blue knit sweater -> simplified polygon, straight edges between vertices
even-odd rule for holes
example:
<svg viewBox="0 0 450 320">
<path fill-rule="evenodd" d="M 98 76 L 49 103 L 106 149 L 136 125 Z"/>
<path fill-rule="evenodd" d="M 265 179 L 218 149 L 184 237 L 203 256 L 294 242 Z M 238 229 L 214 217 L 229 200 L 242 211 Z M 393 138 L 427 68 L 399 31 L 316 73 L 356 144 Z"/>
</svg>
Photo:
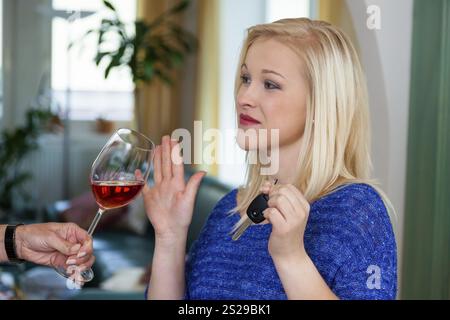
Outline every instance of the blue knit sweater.
<svg viewBox="0 0 450 320">
<path fill-rule="evenodd" d="M 395 238 L 387 211 L 377 192 L 367 184 L 351 184 L 337 190 L 319 199 L 311 204 L 309 217 L 304 236 L 305 249 L 330 289 L 341 299 L 395 299 L 397 287 L 397 262 Z M 268 242 L 272 228 L 271 224 L 253 225 L 236 241 L 231 240 L 230 230 L 240 218 L 238 214 L 228 215 L 228 211 L 236 206 L 237 188 L 222 198 L 216 205 L 209 217 L 199 237 L 191 247 L 186 264 L 186 299 L 253 299 L 257 300 L 272 299 L 286 299 L 287 297 L 268 250 Z"/>
</svg>

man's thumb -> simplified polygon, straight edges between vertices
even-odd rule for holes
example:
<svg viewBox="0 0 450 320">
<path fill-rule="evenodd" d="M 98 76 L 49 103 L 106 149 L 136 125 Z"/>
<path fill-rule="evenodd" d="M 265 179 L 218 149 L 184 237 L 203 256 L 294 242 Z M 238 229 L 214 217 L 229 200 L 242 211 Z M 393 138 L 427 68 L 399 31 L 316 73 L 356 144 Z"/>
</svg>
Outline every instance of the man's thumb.
<svg viewBox="0 0 450 320">
<path fill-rule="evenodd" d="M 201 181 L 206 174 L 208 172 L 204 171 L 200 171 L 191 176 L 191 177 L 188 182 L 186 188 L 186 194 L 190 197 L 194 198 L 197 192 Z"/>
<path fill-rule="evenodd" d="M 73 254 L 77 253 L 81 246 L 80 244 L 75 244 L 65 240 L 57 236 L 55 237 L 54 237 L 51 243 L 54 249 L 67 256 L 73 255 Z"/>
</svg>

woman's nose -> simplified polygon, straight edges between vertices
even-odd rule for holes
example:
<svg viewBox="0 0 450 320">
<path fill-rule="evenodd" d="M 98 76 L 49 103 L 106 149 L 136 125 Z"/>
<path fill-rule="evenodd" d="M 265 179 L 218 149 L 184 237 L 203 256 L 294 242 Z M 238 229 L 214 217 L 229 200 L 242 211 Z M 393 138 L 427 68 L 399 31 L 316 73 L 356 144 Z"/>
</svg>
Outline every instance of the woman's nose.
<svg viewBox="0 0 450 320">
<path fill-rule="evenodd" d="M 245 87 L 247 88 L 241 88 L 237 98 L 238 105 L 241 107 L 256 107 L 257 105 L 257 96 L 255 90 L 250 87 Z"/>
</svg>

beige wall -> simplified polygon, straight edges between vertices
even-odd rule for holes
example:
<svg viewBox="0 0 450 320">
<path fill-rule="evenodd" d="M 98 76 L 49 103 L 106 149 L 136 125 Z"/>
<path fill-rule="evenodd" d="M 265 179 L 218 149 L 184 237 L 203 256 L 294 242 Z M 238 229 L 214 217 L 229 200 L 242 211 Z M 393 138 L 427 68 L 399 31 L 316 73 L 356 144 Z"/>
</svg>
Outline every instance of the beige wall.
<svg viewBox="0 0 450 320">
<path fill-rule="evenodd" d="M 403 242 L 404 207 L 408 126 L 411 49 L 413 0 L 398 0 L 394 1 L 384 0 L 346 0 L 349 9 L 353 20 L 359 44 L 362 60 L 368 79 L 372 121 L 373 143 L 373 155 L 375 174 L 379 179 L 397 211 L 398 219 L 396 227 L 397 240 L 399 255 L 399 270 L 401 270 L 401 262 Z M 381 11 L 381 30 L 369 30 L 366 25 L 367 15 L 366 10 L 369 5 L 378 5 Z"/>
<path fill-rule="evenodd" d="M 45 79 L 49 82 L 49 73 L 51 62 L 51 27 L 50 18 L 51 0 L 35 0 L 31 2 L 27 0 L 3 0 L 3 41 L 2 46 L 3 52 L 4 84 L 4 102 L 3 117 L 0 121 L 4 127 L 9 128 L 15 125 L 22 124 L 24 120 L 24 114 L 30 103 L 37 95 L 41 80 Z M 27 44 L 25 49 L 21 46 L 25 43 Z"/>
</svg>

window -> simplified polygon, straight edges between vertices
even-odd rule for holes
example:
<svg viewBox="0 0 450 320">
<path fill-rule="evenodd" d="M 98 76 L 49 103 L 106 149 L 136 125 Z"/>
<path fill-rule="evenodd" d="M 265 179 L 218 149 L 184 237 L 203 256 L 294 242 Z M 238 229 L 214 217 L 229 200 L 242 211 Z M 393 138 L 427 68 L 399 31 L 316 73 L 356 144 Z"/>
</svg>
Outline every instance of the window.
<svg viewBox="0 0 450 320">
<path fill-rule="evenodd" d="M 70 120 L 93 120 L 100 116 L 110 120 L 131 120 L 132 116 L 134 100 L 133 95 L 134 86 L 130 71 L 125 67 L 120 70 L 113 70 L 107 79 L 104 79 L 105 63 L 97 67 L 93 60 L 96 54 L 97 36 L 93 34 L 80 40 L 88 30 L 98 28 L 102 19 L 110 13 L 104 6 L 101 0 L 53 0 L 52 39 L 52 52 L 51 81 L 52 90 L 57 102 L 63 109 L 70 108 Z M 129 22 L 135 21 L 136 16 L 136 0 L 112 0 L 122 20 Z M 69 51 L 68 46 L 73 42 L 76 44 Z"/>
<path fill-rule="evenodd" d="M 286 18 L 311 17 L 311 0 L 266 0 L 266 22 L 272 22 L 281 19 Z"/>
</svg>

